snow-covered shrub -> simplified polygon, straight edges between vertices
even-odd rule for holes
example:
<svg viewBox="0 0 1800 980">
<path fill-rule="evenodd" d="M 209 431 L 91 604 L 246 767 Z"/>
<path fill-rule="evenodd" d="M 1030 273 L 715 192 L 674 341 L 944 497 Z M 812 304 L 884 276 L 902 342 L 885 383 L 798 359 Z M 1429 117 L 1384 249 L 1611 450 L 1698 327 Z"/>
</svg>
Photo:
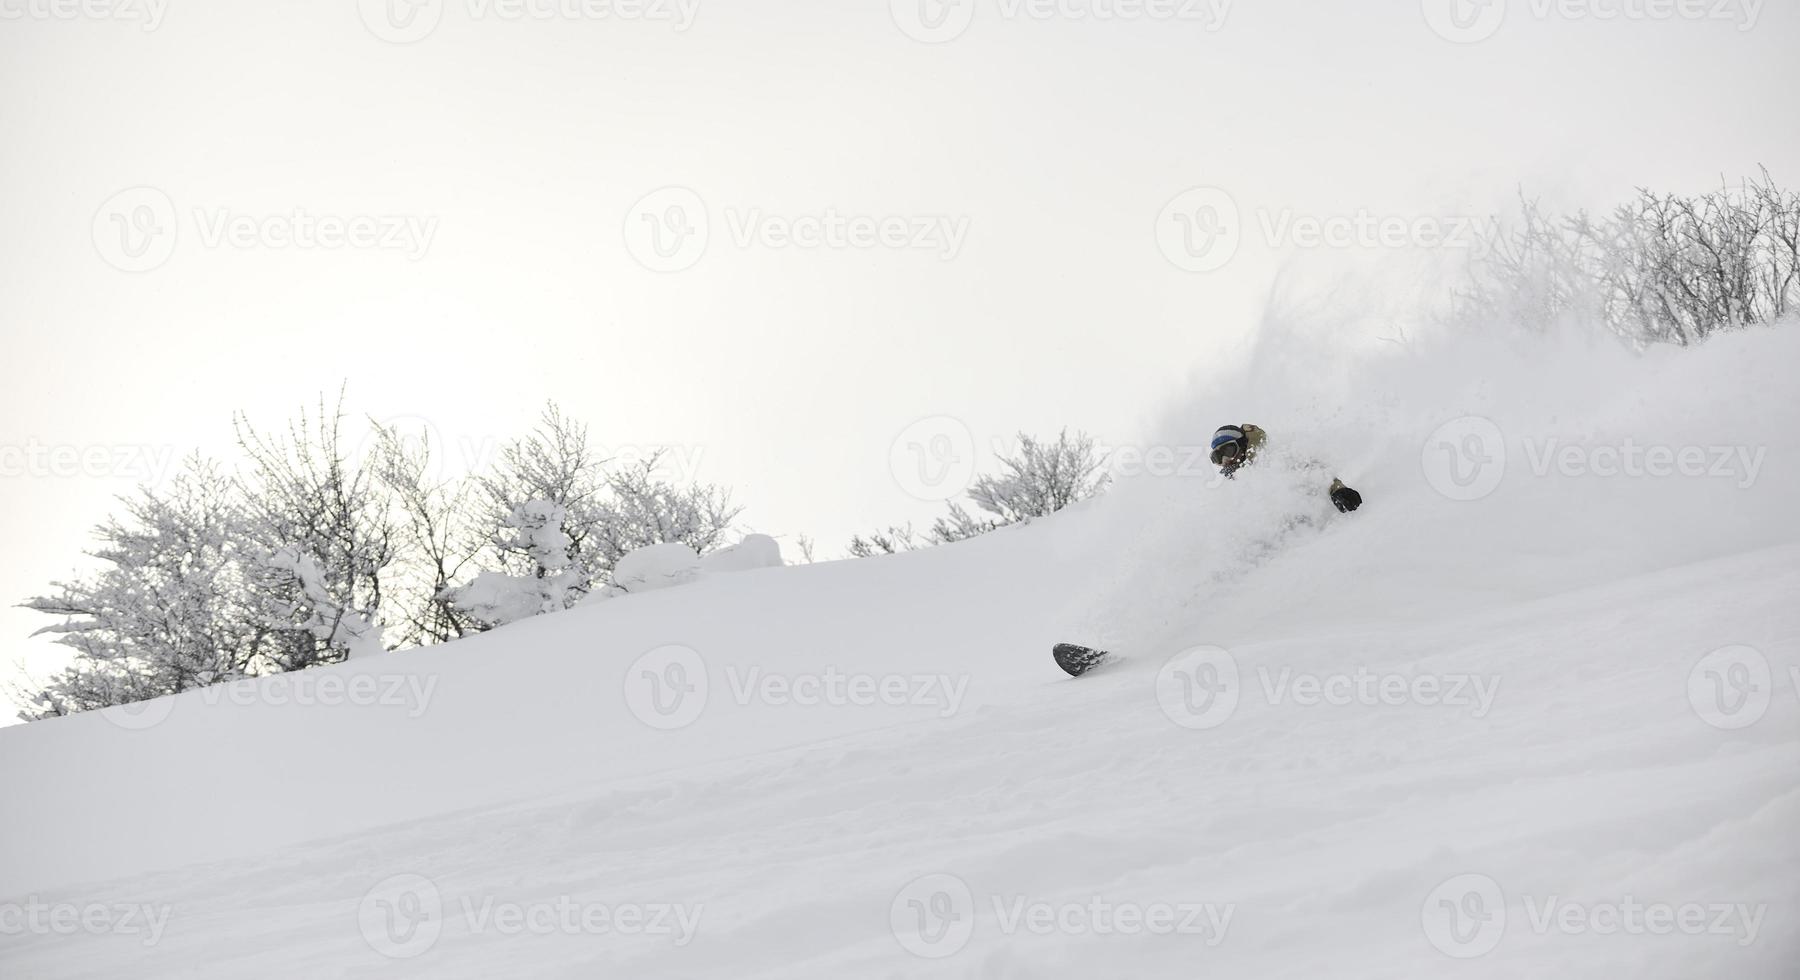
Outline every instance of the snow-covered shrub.
<svg viewBox="0 0 1800 980">
<path fill-rule="evenodd" d="M 75 651 L 75 662 L 40 689 L 18 691 L 22 718 L 33 719 L 132 702 L 249 676 L 272 646 L 274 628 L 259 617 L 246 582 L 246 517 L 233 482 L 214 465 L 194 457 L 163 493 L 144 488 L 137 497 L 124 500 L 125 520 L 111 519 L 96 529 L 102 546 L 92 554 L 106 565 L 95 575 L 56 585 L 56 595 L 29 599 L 24 606 L 63 619 L 36 632 L 57 634 L 56 642 Z"/>
<path fill-rule="evenodd" d="M 1639 189 L 1637 198 L 1600 217 L 1584 211 L 1558 219 L 1545 216 L 1534 202 L 1524 201 L 1517 220 L 1496 230 L 1472 267 L 1471 285 L 1460 294 L 1459 314 L 1473 322 L 1521 323 L 1541 330 L 1564 319 L 1602 323 L 1638 347 L 1654 343 L 1692 344 L 1717 331 L 1772 322 L 1800 308 L 1800 195 L 1778 188 L 1765 170 L 1759 179 L 1693 197 Z"/>
<path fill-rule="evenodd" d="M 563 530 L 568 519 L 563 506 L 544 500 L 532 500 L 519 504 L 502 523 L 503 531 L 497 541 L 507 553 L 528 556 L 535 566 L 525 574 L 484 571 L 469 585 L 449 590 L 451 606 L 483 628 L 494 627 L 536 614 L 568 608 L 588 591 L 569 555 L 571 537 Z"/>
<path fill-rule="evenodd" d="M 1064 430 L 1052 441 L 1041 440 L 1020 432 L 1018 450 L 1000 460 L 1001 473 L 979 477 L 967 492 L 980 513 L 973 513 L 959 501 L 950 503 L 947 514 L 935 521 L 923 541 L 916 537 L 910 525 L 891 527 L 868 537 L 854 536 L 848 547 L 852 557 L 865 557 L 963 540 L 1005 526 L 1048 515 L 1103 491 L 1110 477 L 1104 472 L 1105 460 L 1089 434 Z"/>
<path fill-rule="evenodd" d="M 629 556 L 620 592 L 677 583 L 699 574 L 698 555 L 717 550 L 739 511 L 723 489 L 706 485 L 677 485 L 659 475 L 660 456 L 614 470 L 588 443 L 587 430 L 550 403 L 534 432 L 504 448 L 495 471 L 445 479 L 431 476 L 430 443 L 408 440 L 396 429 L 374 425 L 368 454 L 345 452 L 341 400 L 300 415 L 280 436 L 265 435 L 240 414 L 233 419 L 247 465 L 237 478 L 195 460 L 166 493 L 148 491 L 126 503 L 126 517 L 100 526 L 102 571 L 55 586 L 56 594 L 29 600 L 25 606 L 61 619 L 43 630 L 77 652 L 75 664 L 47 683 L 17 693 L 27 719 L 122 704 L 219 682 L 328 664 L 398 646 L 436 642 L 562 608 L 607 587 L 608 576 Z M 756 567 L 781 561 L 775 542 L 752 535 L 714 567 Z"/>
<path fill-rule="evenodd" d="M 432 454 L 434 450 L 428 431 L 413 439 L 396 427 L 373 423 L 375 441 L 372 457 L 375 473 L 391 499 L 399 539 L 395 563 L 382 582 L 389 609 L 386 619 L 400 629 L 395 641 L 407 646 L 449 641 L 482 627 L 454 602 L 453 583 L 489 551 L 489 542 L 473 503 L 479 490 L 470 480 L 433 477 Z"/>
<path fill-rule="evenodd" d="M 701 554 L 716 548 L 741 510 L 723 489 L 709 485 L 677 486 L 658 475 L 662 454 L 655 454 L 631 467 L 611 471 L 590 444 L 586 427 L 565 417 L 552 402 L 532 433 L 502 449 L 499 470 L 481 479 L 498 530 L 493 540 L 504 571 L 516 575 L 538 575 L 552 566 L 569 582 L 561 606 L 571 605 L 607 582 L 617 563 L 634 550 L 654 544 L 679 543 Z M 555 506 L 558 537 L 521 539 L 517 533 L 521 506 Z M 567 562 L 559 566 L 546 565 L 545 548 L 559 549 Z"/>
<path fill-rule="evenodd" d="M 287 438 L 264 436 L 241 415 L 236 419 L 239 445 L 249 458 L 250 472 L 238 481 L 248 516 L 245 543 L 264 559 L 248 570 L 249 589 L 261 623 L 274 627 L 266 672 L 296 670 L 374 651 L 381 638 L 382 575 L 396 557 L 398 536 L 391 521 L 387 499 L 371 468 L 348 458 L 341 435 L 342 401 L 328 410 L 322 399 L 316 419 L 303 412 L 289 427 Z"/>
<path fill-rule="evenodd" d="M 384 651 L 381 626 L 357 610 L 340 604 L 332 595 L 323 572 L 310 556 L 292 547 L 279 549 L 263 559 L 270 572 L 290 578 L 295 594 L 282 621 L 310 634 L 326 649 L 343 651 L 345 657 L 366 656 Z"/>
<path fill-rule="evenodd" d="M 723 489 L 709 485 L 677 486 L 657 476 L 663 454 L 655 453 L 637 465 L 608 474 L 596 525 L 592 531 L 602 569 L 611 569 L 630 552 L 648 545 L 678 542 L 701 554 L 717 548 L 741 510 Z"/>
</svg>

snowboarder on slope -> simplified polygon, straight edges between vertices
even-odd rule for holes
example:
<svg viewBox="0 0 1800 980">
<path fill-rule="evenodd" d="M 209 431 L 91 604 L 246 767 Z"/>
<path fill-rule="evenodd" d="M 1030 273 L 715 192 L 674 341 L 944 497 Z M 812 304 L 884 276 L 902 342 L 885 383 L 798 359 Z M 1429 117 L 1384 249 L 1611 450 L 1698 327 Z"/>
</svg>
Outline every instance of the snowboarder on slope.
<svg viewBox="0 0 1800 980">
<path fill-rule="evenodd" d="M 1211 461 L 1218 466 L 1225 477 L 1231 478 L 1238 468 L 1253 461 L 1266 440 L 1266 432 L 1257 426 L 1249 424 L 1223 426 L 1216 431 L 1211 443 Z M 1362 503 L 1361 495 L 1334 476 L 1328 491 L 1330 500 L 1339 512 L 1354 512 Z"/>
</svg>

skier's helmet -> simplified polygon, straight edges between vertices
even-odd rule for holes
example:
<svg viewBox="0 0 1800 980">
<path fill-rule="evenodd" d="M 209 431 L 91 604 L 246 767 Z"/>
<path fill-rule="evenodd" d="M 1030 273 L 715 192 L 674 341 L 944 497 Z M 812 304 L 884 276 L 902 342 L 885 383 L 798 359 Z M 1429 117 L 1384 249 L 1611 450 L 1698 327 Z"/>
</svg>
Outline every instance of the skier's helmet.
<svg viewBox="0 0 1800 980">
<path fill-rule="evenodd" d="M 1235 469 L 1242 461 L 1247 445 L 1246 435 L 1240 426 L 1228 425 L 1218 429 L 1212 439 L 1210 458 L 1214 464 L 1229 469 Z"/>
</svg>

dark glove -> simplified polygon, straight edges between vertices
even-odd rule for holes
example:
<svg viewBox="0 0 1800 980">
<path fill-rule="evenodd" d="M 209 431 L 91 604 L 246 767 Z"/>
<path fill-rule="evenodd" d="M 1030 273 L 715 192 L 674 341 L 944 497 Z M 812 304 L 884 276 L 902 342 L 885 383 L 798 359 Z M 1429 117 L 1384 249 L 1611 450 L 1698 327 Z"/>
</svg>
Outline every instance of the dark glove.
<svg viewBox="0 0 1800 980">
<path fill-rule="evenodd" d="M 1362 497 L 1356 490 L 1335 482 L 1330 493 L 1330 499 L 1339 512 L 1349 513 L 1356 510 L 1362 505 Z"/>
</svg>

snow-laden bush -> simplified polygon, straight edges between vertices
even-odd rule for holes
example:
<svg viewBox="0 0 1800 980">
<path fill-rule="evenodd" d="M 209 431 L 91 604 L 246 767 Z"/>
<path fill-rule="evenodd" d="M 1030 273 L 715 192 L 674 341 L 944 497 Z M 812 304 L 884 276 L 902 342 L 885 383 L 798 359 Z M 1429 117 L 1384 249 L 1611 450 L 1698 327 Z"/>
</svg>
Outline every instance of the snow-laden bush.
<svg viewBox="0 0 1800 980">
<path fill-rule="evenodd" d="M 672 543 L 691 554 L 711 552 L 722 542 L 739 510 L 717 486 L 674 484 L 660 475 L 658 454 L 630 467 L 615 467 L 589 447 L 586 429 L 550 405 L 535 431 L 506 447 L 494 471 L 447 479 L 431 476 L 431 445 L 376 424 L 363 454 L 345 450 L 343 405 L 321 402 L 316 415 L 304 412 L 280 434 L 264 433 L 240 415 L 234 419 L 246 466 L 236 475 L 197 460 L 168 489 L 127 500 L 125 517 L 100 526 L 102 569 L 24 604 L 61 620 L 44 629 L 77 654 L 73 665 L 49 681 L 15 693 L 29 719 L 127 703 L 225 681 L 328 664 L 398 646 L 437 642 L 571 605 L 604 586 L 617 561 L 641 546 Z"/>
<path fill-rule="evenodd" d="M 533 432 L 503 448 L 498 469 L 480 480 L 496 530 L 493 540 L 500 570 L 516 575 L 539 575 L 546 567 L 541 540 L 523 541 L 514 533 L 521 506 L 549 505 L 557 508 L 557 544 L 567 562 L 555 567 L 569 582 L 559 609 L 604 586 L 617 563 L 635 549 L 654 544 L 679 543 L 700 554 L 718 547 L 741 510 L 723 489 L 705 484 L 678 486 L 659 475 L 663 454 L 655 453 L 634 465 L 614 470 L 591 446 L 586 426 L 569 419 L 551 403 Z"/>
<path fill-rule="evenodd" d="M 946 515 L 937 519 L 922 540 L 909 525 L 891 527 L 870 535 L 853 537 L 847 549 L 854 558 L 891 553 L 962 540 L 1002 527 L 1048 515 L 1101 492 L 1108 483 L 1104 457 L 1089 434 L 1064 430 L 1053 440 L 1042 440 L 1020 432 L 1018 449 L 1000 460 L 1001 473 L 979 476 L 967 493 L 979 511 L 973 514 L 961 502 L 951 502 Z"/>
<path fill-rule="evenodd" d="M 54 716 L 152 698 L 252 675 L 273 648 L 275 627 L 261 619 L 246 578 L 255 560 L 246 550 L 247 520 L 232 483 L 216 466 L 194 457 L 164 492 L 145 489 L 124 501 L 125 517 L 110 519 L 96 530 L 102 546 L 92 554 L 105 564 L 99 572 L 79 580 L 55 583 L 56 594 L 27 600 L 24 606 L 62 619 L 36 632 L 57 634 L 56 642 L 75 651 L 74 664 L 36 690 L 15 692 L 25 719 Z"/>
<path fill-rule="evenodd" d="M 1562 320 L 1602 323 L 1637 347 L 1661 342 L 1687 346 L 1719 331 L 1775 321 L 1800 307 L 1800 194 L 1778 188 L 1765 170 L 1759 178 L 1701 195 L 1663 194 L 1640 188 L 1635 199 L 1602 216 L 1583 211 L 1561 218 L 1546 217 L 1534 202 L 1524 201 L 1516 221 L 1499 225 L 1472 268 L 1472 283 L 1459 295 L 1461 314 L 1473 322 L 1514 322 L 1542 329 Z"/>
</svg>

